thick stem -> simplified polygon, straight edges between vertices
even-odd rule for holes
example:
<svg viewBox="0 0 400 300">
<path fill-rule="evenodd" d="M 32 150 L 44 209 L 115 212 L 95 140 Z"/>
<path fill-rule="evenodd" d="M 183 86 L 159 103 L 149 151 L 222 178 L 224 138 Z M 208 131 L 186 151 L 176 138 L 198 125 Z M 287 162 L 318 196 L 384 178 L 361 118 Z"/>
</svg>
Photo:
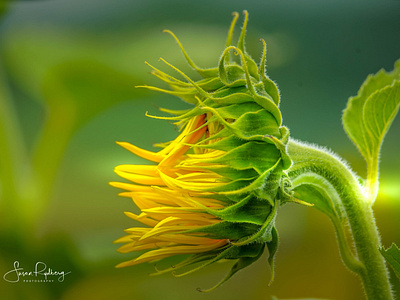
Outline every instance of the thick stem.
<svg viewBox="0 0 400 300">
<path fill-rule="evenodd" d="M 365 195 L 355 176 L 341 159 L 325 150 L 320 149 L 314 146 L 304 144 L 294 141 L 290 141 L 288 148 L 289 155 L 293 159 L 294 163 L 292 167 L 289 171 L 289 177 L 294 178 L 305 173 L 313 173 L 322 177 L 329 182 L 339 195 L 349 223 L 358 258 L 364 267 L 359 269 L 358 273 L 362 280 L 367 298 L 371 300 L 389 300 L 393 299 L 387 270 L 384 259 L 377 248 L 380 246 L 380 237 L 376 225 L 372 210 Z"/>
</svg>

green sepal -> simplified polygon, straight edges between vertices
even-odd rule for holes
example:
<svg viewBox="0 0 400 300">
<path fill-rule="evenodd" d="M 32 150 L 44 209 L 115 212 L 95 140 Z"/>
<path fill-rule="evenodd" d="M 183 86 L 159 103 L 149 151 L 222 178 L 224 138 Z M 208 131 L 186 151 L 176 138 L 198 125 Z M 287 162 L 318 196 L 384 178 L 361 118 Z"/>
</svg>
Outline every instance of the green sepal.
<svg viewBox="0 0 400 300">
<path fill-rule="evenodd" d="M 245 143 L 246 141 L 240 139 L 234 135 L 229 135 L 225 138 L 223 133 L 221 133 L 222 129 L 221 131 L 207 139 L 203 140 L 198 144 L 194 145 L 195 147 L 211 149 L 218 150 L 227 151 L 227 152 L 238 147 L 239 147 Z M 217 138 L 221 138 L 215 142 L 211 143 L 206 143 L 212 140 Z"/>
<path fill-rule="evenodd" d="M 227 259 L 231 260 L 243 258 L 251 258 L 260 257 L 263 251 L 264 247 L 262 244 L 255 244 L 238 247 L 230 245 L 226 246 L 221 249 L 214 250 L 203 253 L 196 254 L 192 256 L 178 264 L 170 268 L 161 271 L 157 271 L 154 275 L 161 274 L 166 272 L 173 271 L 173 275 L 177 277 L 184 276 L 197 271 L 209 265 L 222 259 Z M 206 262 L 200 265 L 185 272 L 178 274 L 176 271 L 185 267 L 187 267 L 202 262 Z"/>
<path fill-rule="evenodd" d="M 230 190 L 223 191 L 221 188 L 221 193 L 229 195 L 233 195 L 235 194 L 239 195 L 254 192 L 257 197 L 267 200 L 273 207 L 275 204 L 275 197 L 277 193 L 279 184 L 279 179 L 276 178 L 277 172 L 276 174 L 275 170 L 280 170 L 279 167 L 281 161 L 279 159 L 276 164 L 262 174 L 250 184 L 240 189 L 234 190 Z"/>
<path fill-rule="evenodd" d="M 176 120 L 180 120 L 180 119 L 193 111 L 193 109 L 180 110 L 176 110 L 168 109 L 160 107 L 159 110 L 163 112 L 165 112 L 169 114 L 177 116 L 175 118 Z M 168 117 L 171 118 L 173 120 L 174 117 Z"/>
<path fill-rule="evenodd" d="M 196 229 L 184 231 L 181 233 L 186 234 L 192 234 L 194 233 L 201 234 L 202 237 L 206 237 L 214 239 L 219 239 L 238 240 L 244 237 L 250 236 L 256 232 L 260 229 L 260 225 L 255 224 L 251 223 L 238 222 L 222 221 L 222 222 L 211 225 L 200 227 Z"/>
<path fill-rule="evenodd" d="M 400 281 L 400 250 L 396 244 L 392 243 L 391 247 L 385 250 L 382 246 L 380 249 L 379 249 L 382 255 L 386 260 L 393 270 L 395 274 L 398 278 Z"/>
<path fill-rule="evenodd" d="M 254 92 L 253 97 L 254 97 L 254 101 L 264 108 L 267 111 L 271 113 L 274 117 L 279 127 L 282 123 L 282 116 L 280 111 L 277 105 L 270 98 L 263 95 L 258 95 L 258 94 Z"/>
<path fill-rule="evenodd" d="M 198 67 L 192 60 L 189 56 L 178 38 L 169 30 L 164 30 L 163 32 L 169 33 L 175 40 L 178 44 L 187 62 L 193 69 L 197 71 L 199 75 L 200 75 L 204 78 L 214 77 L 218 77 L 218 68 L 206 68 L 208 69 Z"/>
<path fill-rule="evenodd" d="M 271 97 L 276 105 L 279 105 L 280 99 L 280 95 L 279 90 L 277 86 L 274 81 L 271 80 L 268 76 L 264 75 L 260 77 L 261 78 L 265 92 Z"/>
<path fill-rule="evenodd" d="M 271 95 L 265 90 L 265 86 L 264 86 L 263 82 L 258 82 L 254 84 L 254 89 L 258 95 L 260 95 L 269 99 L 277 105 L 275 102 L 275 101 Z"/>
<path fill-rule="evenodd" d="M 293 196 L 294 192 L 292 191 L 293 187 L 292 183 L 289 177 L 286 173 L 282 173 L 281 181 L 276 198 L 278 199 L 281 206 L 289 202 L 293 202 L 294 197 Z"/>
<path fill-rule="evenodd" d="M 135 86 L 138 88 L 146 88 L 146 89 L 160 92 L 176 96 L 180 98 L 184 101 L 191 104 L 197 104 L 197 100 L 196 95 L 197 97 L 197 91 L 193 89 L 186 90 L 186 89 L 181 91 L 169 90 L 159 88 L 151 86 L 144 85 L 142 86 Z"/>
<path fill-rule="evenodd" d="M 259 79 L 259 74 L 257 65 L 247 52 L 246 53 L 245 46 L 245 39 L 248 20 L 248 13 L 245 9 L 244 13 L 245 17 L 240 36 L 238 41 L 237 48 L 241 50 L 241 51 L 244 55 L 244 60 L 246 63 L 249 74 L 256 78 L 258 81 Z"/>
<path fill-rule="evenodd" d="M 278 190 L 281 184 L 281 179 L 283 175 L 282 172 L 282 164 L 280 160 L 274 167 L 268 174 L 268 175 L 263 178 L 263 182 L 260 186 L 255 189 L 254 190 L 255 195 L 259 198 L 268 200 L 271 205 L 274 205 L 275 199 L 278 192 Z M 261 176 L 256 180 L 260 180 Z"/>
<path fill-rule="evenodd" d="M 168 84 L 173 90 L 180 91 L 186 90 L 193 91 L 197 91 L 193 86 L 191 83 L 181 81 L 172 77 L 167 78 L 163 76 L 159 76 L 158 72 L 153 72 L 153 74 Z M 205 78 L 199 81 L 196 81 L 196 85 L 206 91 L 214 91 L 219 89 L 223 87 L 224 85 L 218 77 L 212 77 L 210 78 Z"/>
<path fill-rule="evenodd" d="M 219 113 L 221 112 L 224 113 L 220 108 L 220 110 L 209 107 L 202 107 L 206 110 L 214 114 L 213 118 L 214 116 L 222 124 L 234 134 L 238 137 L 245 140 L 265 140 L 267 136 L 271 135 L 280 138 L 281 134 L 279 130 L 279 126 L 277 123 L 275 118 L 269 112 L 262 108 L 257 111 L 248 112 L 243 114 L 237 119 L 233 123 L 229 123 L 226 119 L 230 117 L 225 117 Z"/>
<path fill-rule="evenodd" d="M 245 59 L 250 76 L 254 78 L 257 82 L 258 81 L 260 80 L 259 71 L 258 73 L 258 68 L 257 64 L 245 50 L 244 53 Z"/>
<path fill-rule="evenodd" d="M 164 108 L 160 108 L 159 110 L 170 114 L 174 114 L 175 116 L 170 117 L 158 116 L 150 115 L 146 112 L 146 116 L 156 119 L 168 120 L 173 121 L 179 121 L 174 124 L 179 125 L 181 125 L 186 123 L 190 119 L 199 115 L 204 114 L 204 111 L 199 108 L 200 107 L 195 107 L 195 108 L 188 110 L 176 111 L 178 110 L 169 110 Z"/>
<path fill-rule="evenodd" d="M 242 246 L 251 243 L 255 242 L 264 243 L 271 241 L 273 239 L 272 232 L 273 229 L 275 225 L 275 221 L 277 209 L 277 205 L 276 201 L 272 207 L 272 208 L 263 224 L 258 231 L 253 233 L 251 236 L 244 237 L 241 239 L 237 241 L 232 241 L 232 245 L 238 246 Z"/>
<path fill-rule="evenodd" d="M 209 192 L 213 192 L 225 194 L 239 194 L 237 195 L 243 194 L 247 191 L 248 187 L 252 184 L 257 177 L 253 178 L 245 179 L 240 179 L 232 181 L 226 184 L 222 185 L 218 187 L 214 187 L 209 189 L 201 189 L 202 191 Z"/>
<path fill-rule="evenodd" d="M 219 167 L 208 166 L 203 168 L 206 169 L 210 171 L 212 171 L 230 180 L 239 180 L 237 179 L 246 180 L 250 180 L 255 179 L 259 176 L 258 172 L 253 169 L 251 169 L 239 170 L 228 167 Z"/>
<path fill-rule="evenodd" d="M 251 102 L 247 102 L 238 104 L 234 104 L 222 106 L 216 109 L 222 118 L 227 119 L 233 119 L 237 120 L 238 119 L 245 114 L 251 112 L 256 112 L 260 110 L 263 110 L 263 108 L 253 101 Z"/>
<path fill-rule="evenodd" d="M 197 85 L 203 89 L 207 91 L 214 91 L 224 86 L 219 77 L 214 77 L 210 78 L 206 78 L 202 80 L 196 82 Z"/>
<path fill-rule="evenodd" d="M 221 82 L 225 85 L 229 87 L 233 87 L 244 86 L 246 83 L 245 73 L 243 69 L 243 68 L 238 65 L 234 64 L 229 65 L 225 65 L 224 60 L 225 55 L 232 49 L 233 49 L 232 46 L 227 48 L 221 57 L 219 65 L 219 75 Z"/>
<path fill-rule="evenodd" d="M 190 83 L 182 81 L 156 68 L 147 62 L 145 63 L 153 69 L 152 74 L 166 83 L 173 89 L 178 91 L 188 89 L 194 89 L 193 85 Z M 224 86 L 218 76 L 208 77 L 198 81 L 195 83 L 200 87 L 205 90 L 216 90 Z"/>
<path fill-rule="evenodd" d="M 220 70 L 221 81 L 228 86 L 235 86 L 246 85 L 250 92 L 254 101 L 263 107 L 264 109 L 272 114 L 280 127 L 282 121 L 282 117 L 279 108 L 271 97 L 267 96 L 263 93 L 264 95 L 257 94 L 256 90 L 254 86 L 254 78 L 249 73 L 248 66 L 246 62 L 246 56 L 241 49 L 231 46 L 225 49 L 223 56 L 227 53 L 232 49 L 233 49 L 240 54 L 242 62 L 242 67 L 246 78 L 245 80 L 237 78 L 234 82 L 228 82 L 228 73 L 225 68 L 222 57 L 219 68 Z M 258 78 L 258 74 L 256 73 L 255 77 L 259 80 Z M 242 68 L 238 68 L 239 71 Z M 260 88 L 257 89 L 260 90 Z"/>
<path fill-rule="evenodd" d="M 238 137 L 247 140 L 265 140 L 267 136 L 271 135 L 280 138 L 281 134 L 280 130 L 275 118 L 271 113 L 253 103 L 243 103 L 240 105 L 234 105 L 217 108 L 205 104 L 198 99 L 200 103 L 201 108 L 213 114 L 212 121 L 217 120 Z M 226 120 L 234 120 L 233 123 Z"/>
<path fill-rule="evenodd" d="M 209 292 L 215 289 L 231 278 L 234 274 L 258 260 L 262 255 L 265 247 L 265 244 L 259 243 L 253 243 L 255 244 L 239 247 L 248 251 L 242 251 L 241 255 L 245 255 L 247 256 L 240 257 L 238 260 L 231 269 L 227 276 L 216 285 L 213 287 L 205 290 L 203 289 L 198 289 L 198 291 L 205 292 Z"/>
<path fill-rule="evenodd" d="M 213 159 L 203 160 L 207 163 L 223 164 L 235 169 L 241 170 L 251 168 L 255 169 L 259 174 L 261 174 L 275 165 L 280 158 L 280 151 L 273 145 L 266 143 L 258 142 L 254 141 L 250 141 L 228 152 L 220 157 Z"/>
<path fill-rule="evenodd" d="M 292 160 L 287 152 L 287 145 L 289 137 L 289 129 L 286 127 L 280 127 L 279 130 L 281 134 L 281 139 L 278 139 L 272 135 L 267 135 L 268 138 L 273 141 L 273 142 L 277 148 L 281 152 L 281 156 L 283 165 L 283 169 L 286 170 L 290 168 L 292 164 Z"/>
<path fill-rule="evenodd" d="M 253 101 L 253 97 L 252 96 L 245 87 L 241 86 L 242 87 L 229 88 L 225 87 L 218 90 L 214 92 L 209 94 L 205 99 L 209 99 L 221 106 L 223 105 L 236 104 L 244 103 Z"/>
<path fill-rule="evenodd" d="M 157 273 L 153 273 L 152 275 L 157 275 L 168 272 L 173 271 L 173 275 L 176 277 L 181 277 L 197 271 L 209 265 L 222 259 L 237 259 L 244 256 L 254 256 L 254 247 L 239 247 L 233 246 L 228 244 L 228 245 L 221 248 L 193 255 L 181 262 L 169 268 L 159 271 L 161 270 L 156 269 Z M 181 269 L 201 262 L 205 262 L 205 263 L 181 273 L 175 272 Z"/>
<path fill-rule="evenodd" d="M 172 274 L 176 277 L 181 277 L 197 271 L 211 264 L 220 260 L 228 257 L 233 253 L 237 252 L 230 246 L 228 246 L 214 251 L 210 252 L 212 253 L 206 252 L 200 255 L 199 253 L 198 262 L 205 261 L 205 263 L 200 265 L 185 272 L 177 274 L 175 270 Z M 193 261 L 190 265 L 194 264 L 194 262 Z"/>
<path fill-rule="evenodd" d="M 208 213 L 220 218 L 221 220 L 235 222 L 243 222 L 250 223 L 258 225 L 262 225 L 266 218 L 269 214 L 271 210 L 271 205 L 267 202 L 257 198 L 254 194 L 249 194 L 251 195 L 246 196 L 240 201 L 236 203 L 219 210 L 211 209 L 204 207 L 204 208 Z"/>
<path fill-rule="evenodd" d="M 205 196 L 202 197 L 209 198 L 210 198 L 221 201 L 229 205 L 239 202 L 243 199 L 243 195 L 238 195 L 232 194 L 234 195 L 216 194 L 213 194 Z"/>
<path fill-rule="evenodd" d="M 170 272 L 175 272 L 182 269 L 183 268 L 196 264 L 206 261 L 206 263 L 195 269 L 192 269 L 188 272 L 193 272 L 206 266 L 214 262 L 213 260 L 220 254 L 225 250 L 229 248 L 231 246 L 225 246 L 225 247 L 210 251 L 200 253 L 196 254 L 190 256 L 184 260 L 168 268 L 160 270 L 155 265 L 156 271 L 155 273 L 151 273 L 150 275 L 158 275 Z M 176 275 L 179 276 L 181 275 Z"/>
<path fill-rule="evenodd" d="M 240 137 L 247 139 L 259 139 L 263 140 L 268 135 L 274 136 L 280 138 L 279 126 L 276 122 L 276 120 L 267 110 L 262 109 L 257 111 L 248 112 L 244 114 L 234 122 L 233 127 L 240 131 Z"/>
<path fill-rule="evenodd" d="M 279 105 L 280 99 L 279 90 L 277 86 L 266 74 L 266 60 L 267 46 L 265 40 L 261 39 L 261 40 L 263 44 L 263 51 L 258 71 L 259 76 L 263 84 L 264 91 L 269 95 L 277 106 Z"/>
</svg>

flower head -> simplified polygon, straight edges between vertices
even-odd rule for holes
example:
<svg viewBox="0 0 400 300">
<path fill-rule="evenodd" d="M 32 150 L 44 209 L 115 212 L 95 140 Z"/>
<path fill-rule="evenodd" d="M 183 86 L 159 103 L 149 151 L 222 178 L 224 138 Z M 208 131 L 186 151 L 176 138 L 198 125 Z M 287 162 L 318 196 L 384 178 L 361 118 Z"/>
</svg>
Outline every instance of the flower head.
<svg viewBox="0 0 400 300">
<path fill-rule="evenodd" d="M 119 195 L 131 198 L 140 210 L 141 214 L 125 213 L 129 217 L 141 223 L 146 227 L 135 227 L 125 230 L 127 234 L 115 242 L 125 244 L 118 249 L 123 253 L 145 251 L 131 260 L 121 263 L 120 267 L 155 261 L 179 254 L 193 254 L 188 258 L 171 268 L 157 272 L 173 271 L 177 275 L 185 275 L 222 259 L 237 260 L 227 276 L 217 286 L 226 280 L 239 270 L 251 264 L 261 256 L 266 245 L 269 251 L 269 262 L 271 266 L 278 243 L 278 237 L 275 227 L 275 218 L 279 200 L 284 199 L 285 170 L 290 167 L 291 162 L 286 152 L 286 146 L 289 136 L 288 128 L 282 126 L 282 119 L 279 107 L 279 92 L 275 84 L 265 74 L 266 45 L 263 40 L 264 50 L 259 67 L 244 49 L 244 42 L 248 16 L 245 11 L 245 20 L 237 46 L 231 46 L 233 30 L 239 14 L 235 13 L 229 32 L 226 47 L 221 57 L 217 68 L 203 69 L 196 66 L 173 33 L 167 30 L 176 40 L 188 62 L 204 79 L 195 82 L 178 69 L 163 60 L 185 80 L 178 79 L 153 67 L 153 74 L 170 85 L 170 91 L 145 85 L 146 88 L 178 96 L 187 102 L 193 104 L 193 108 L 185 111 L 161 110 L 174 115 L 170 117 L 153 117 L 175 121 L 182 131 L 174 141 L 157 145 L 163 148 L 158 152 L 147 151 L 125 142 L 119 144 L 136 155 L 154 163 L 147 165 L 119 165 L 114 171 L 130 183 L 111 182 L 113 186 L 126 190 Z M 178 273 L 180 269 L 190 267 L 189 271 Z M 232 59 L 231 53 L 239 58 L 238 63 Z"/>
</svg>

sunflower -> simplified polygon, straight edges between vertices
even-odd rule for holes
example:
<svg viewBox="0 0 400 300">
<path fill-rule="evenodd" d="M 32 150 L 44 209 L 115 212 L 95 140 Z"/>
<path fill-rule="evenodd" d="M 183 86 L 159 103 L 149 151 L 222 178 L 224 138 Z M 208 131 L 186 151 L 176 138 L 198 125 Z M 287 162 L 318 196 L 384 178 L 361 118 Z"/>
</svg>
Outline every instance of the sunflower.
<svg viewBox="0 0 400 300">
<path fill-rule="evenodd" d="M 266 44 L 262 40 L 264 48 L 259 67 L 245 50 L 244 44 L 248 15 L 245 11 L 245 19 L 237 46 L 231 46 L 233 32 L 238 16 L 236 12 L 228 33 L 227 45 L 216 68 L 206 69 L 199 68 L 190 58 L 175 35 L 167 30 L 176 40 L 189 64 L 203 77 L 196 82 L 166 61 L 162 60 L 184 79 L 178 79 L 152 66 L 153 74 L 168 84 L 171 89 L 167 90 L 149 86 L 145 88 L 174 95 L 193 105 L 191 109 L 183 111 L 160 109 L 172 115 L 171 117 L 151 117 L 175 121 L 181 132 L 173 141 L 156 145 L 162 148 L 159 152 L 147 151 L 126 142 L 117 143 L 137 156 L 153 163 L 148 165 L 119 165 L 114 171 L 129 182 L 114 182 L 110 184 L 125 191 L 119 195 L 130 198 L 140 210 L 139 216 L 127 211 L 126 215 L 145 226 L 126 229 L 126 235 L 114 242 L 123 244 L 118 251 L 124 253 L 141 252 L 131 260 L 121 263 L 118 267 L 130 266 L 145 262 L 155 262 L 164 258 L 181 254 L 191 254 L 188 258 L 170 268 L 156 271 L 160 273 L 172 271 L 178 276 L 193 272 L 221 259 L 228 259 L 236 261 L 230 272 L 217 286 L 225 281 L 238 271 L 256 261 L 262 254 L 266 245 L 269 251 L 269 262 L 272 268 L 274 254 L 278 245 L 278 235 L 274 224 L 279 203 L 292 198 L 285 191 L 286 171 L 292 163 L 285 150 L 290 131 L 282 125 L 282 118 L 279 109 L 279 92 L 277 86 L 265 73 Z M 188 270 L 178 273 L 182 268 Z"/>
</svg>

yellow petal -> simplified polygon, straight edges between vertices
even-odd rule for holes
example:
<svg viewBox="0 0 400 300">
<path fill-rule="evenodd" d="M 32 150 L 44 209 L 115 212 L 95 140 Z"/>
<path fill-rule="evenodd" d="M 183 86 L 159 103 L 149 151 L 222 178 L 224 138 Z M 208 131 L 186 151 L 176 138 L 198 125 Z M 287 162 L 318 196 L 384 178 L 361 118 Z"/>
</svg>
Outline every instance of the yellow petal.
<svg viewBox="0 0 400 300">
<path fill-rule="evenodd" d="M 138 245 L 134 242 L 129 243 L 118 248 L 117 251 L 120 253 L 126 253 L 138 251 L 153 249 L 167 246 L 172 244 L 173 243 L 166 241 L 168 242 L 161 242 L 144 244 Z"/>
<path fill-rule="evenodd" d="M 184 226 L 181 225 L 177 226 L 163 226 L 156 228 L 154 228 L 142 236 L 138 241 L 142 241 L 148 238 L 156 237 L 162 235 L 162 234 L 173 233 L 177 233 L 182 232 L 188 230 L 194 230 L 199 228 L 199 226 Z"/>
<path fill-rule="evenodd" d="M 144 214 L 139 215 L 139 216 L 130 212 L 124 212 L 126 216 L 127 216 L 133 219 L 151 227 L 152 227 L 156 226 L 158 222 L 157 221 L 152 219 L 148 217 Z"/>
<path fill-rule="evenodd" d="M 151 161 L 156 162 L 161 162 L 165 157 L 164 155 L 157 153 L 145 150 L 126 142 L 117 142 L 117 144 L 121 146 L 131 152 L 138 156 Z"/>
<path fill-rule="evenodd" d="M 123 164 L 125 165 L 120 165 L 115 168 L 115 171 L 127 172 L 128 173 L 138 174 L 152 176 L 158 176 L 157 167 L 157 165 L 135 165 Z"/>
<path fill-rule="evenodd" d="M 117 182 L 110 182 L 109 184 L 114 187 L 120 188 L 125 190 L 137 192 L 138 191 L 151 191 L 151 187 L 149 186 L 138 185 L 134 184 Z"/>
<path fill-rule="evenodd" d="M 224 184 L 225 183 L 206 183 L 190 182 L 180 181 L 168 176 L 162 172 L 160 172 L 160 175 L 162 179 L 167 185 L 168 186 L 173 189 L 176 188 L 188 191 L 200 191 L 215 188 L 220 186 Z"/>
<path fill-rule="evenodd" d="M 165 186 L 165 184 L 159 176 L 155 177 L 151 176 L 134 174 L 120 171 L 117 171 L 116 169 L 115 173 L 121 177 L 136 183 L 146 185 L 156 185 Z"/>
</svg>

